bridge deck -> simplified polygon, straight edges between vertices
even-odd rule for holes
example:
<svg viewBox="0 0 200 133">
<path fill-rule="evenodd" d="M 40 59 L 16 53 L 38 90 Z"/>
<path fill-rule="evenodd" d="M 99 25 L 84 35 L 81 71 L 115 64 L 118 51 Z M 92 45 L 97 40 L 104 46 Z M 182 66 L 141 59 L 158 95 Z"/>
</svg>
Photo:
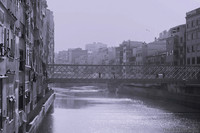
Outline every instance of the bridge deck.
<svg viewBox="0 0 200 133">
<path fill-rule="evenodd" d="M 101 83 L 112 82 L 139 83 L 173 83 L 194 84 L 200 84 L 200 67 L 198 66 L 150 66 L 122 65 L 77 65 L 57 64 L 52 64 L 48 65 L 48 82 L 51 83 Z"/>
</svg>

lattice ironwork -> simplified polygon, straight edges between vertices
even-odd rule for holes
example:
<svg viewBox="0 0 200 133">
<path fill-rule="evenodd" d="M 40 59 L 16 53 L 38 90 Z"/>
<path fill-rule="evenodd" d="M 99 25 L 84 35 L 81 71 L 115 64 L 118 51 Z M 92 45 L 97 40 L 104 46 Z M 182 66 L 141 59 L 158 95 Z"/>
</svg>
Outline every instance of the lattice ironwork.
<svg viewBox="0 0 200 133">
<path fill-rule="evenodd" d="M 149 66 L 133 65 L 78 65 L 56 64 L 49 64 L 48 67 L 48 77 L 50 81 L 56 80 L 57 82 L 60 80 L 92 80 L 98 81 L 107 80 L 113 80 L 134 81 L 145 81 L 150 80 L 148 81 L 171 82 L 177 82 L 181 81 L 183 82 L 200 81 L 200 67 L 198 66 L 157 66 L 153 65 Z"/>
</svg>

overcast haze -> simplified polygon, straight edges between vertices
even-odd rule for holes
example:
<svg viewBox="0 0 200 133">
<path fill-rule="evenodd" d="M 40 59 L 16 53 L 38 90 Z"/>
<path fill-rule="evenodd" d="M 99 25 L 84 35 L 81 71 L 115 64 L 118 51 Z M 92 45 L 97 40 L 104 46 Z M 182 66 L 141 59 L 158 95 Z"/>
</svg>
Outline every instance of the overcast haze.
<svg viewBox="0 0 200 133">
<path fill-rule="evenodd" d="M 84 48 L 85 44 L 95 42 L 102 42 L 108 44 L 108 46 L 117 46 L 124 40 L 130 40 L 150 42 L 156 37 L 158 37 L 158 34 L 164 30 L 167 30 L 172 27 L 180 24 L 184 24 L 185 20 L 186 12 L 200 7 L 200 0 L 48 0 L 48 4 L 50 9 L 54 12 L 55 26 L 55 48 L 56 52 L 70 48 L 74 48 L 79 47 Z"/>
</svg>

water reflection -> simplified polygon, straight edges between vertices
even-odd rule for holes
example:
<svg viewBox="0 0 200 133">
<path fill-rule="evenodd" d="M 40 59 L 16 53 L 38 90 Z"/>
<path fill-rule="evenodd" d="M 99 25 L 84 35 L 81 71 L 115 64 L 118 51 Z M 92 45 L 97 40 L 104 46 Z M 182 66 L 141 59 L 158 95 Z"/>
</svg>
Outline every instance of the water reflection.
<svg viewBox="0 0 200 133">
<path fill-rule="evenodd" d="M 49 113 L 45 118 L 41 126 L 38 130 L 38 132 L 45 133 L 164 133 L 174 133 L 172 132 L 180 133 L 184 132 L 188 133 L 193 132 L 200 132 L 199 128 L 200 122 L 200 113 L 196 110 L 177 105 L 163 101 L 158 101 L 135 97 L 136 98 L 125 96 L 116 96 L 107 92 L 105 89 L 100 89 L 96 87 L 88 86 L 84 87 L 76 87 L 65 89 L 60 88 L 56 88 L 56 98 L 54 106 L 55 108 L 53 113 Z"/>
</svg>

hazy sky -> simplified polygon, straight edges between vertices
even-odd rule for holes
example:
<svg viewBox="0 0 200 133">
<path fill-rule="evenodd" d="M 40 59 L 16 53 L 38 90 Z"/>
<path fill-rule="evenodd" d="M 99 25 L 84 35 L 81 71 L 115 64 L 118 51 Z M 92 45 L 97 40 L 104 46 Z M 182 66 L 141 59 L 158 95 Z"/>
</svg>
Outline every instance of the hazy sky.
<svg viewBox="0 0 200 133">
<path fill-rule="evenodd" d="M 69 48 L 74 48 L 79 47 L 84 48 L 85 44 L 95 42 L 102 42 L 108 44 L 108 46 L 117 46 L 124 40 L 128 40 L 143 41 L 148 42 L 153 41 L 156 36 L 157 38 L 159 33 L 166 29 L 167 30 L 171 27 L 186 23 L 185 22 L 186 11 L 187 12 L 200 7 L 200 0 L 47 0 L 50 9 L 54 12 L 55 28 L 55 50 L 58 51 L 65 50 Z"/>
</svg>

